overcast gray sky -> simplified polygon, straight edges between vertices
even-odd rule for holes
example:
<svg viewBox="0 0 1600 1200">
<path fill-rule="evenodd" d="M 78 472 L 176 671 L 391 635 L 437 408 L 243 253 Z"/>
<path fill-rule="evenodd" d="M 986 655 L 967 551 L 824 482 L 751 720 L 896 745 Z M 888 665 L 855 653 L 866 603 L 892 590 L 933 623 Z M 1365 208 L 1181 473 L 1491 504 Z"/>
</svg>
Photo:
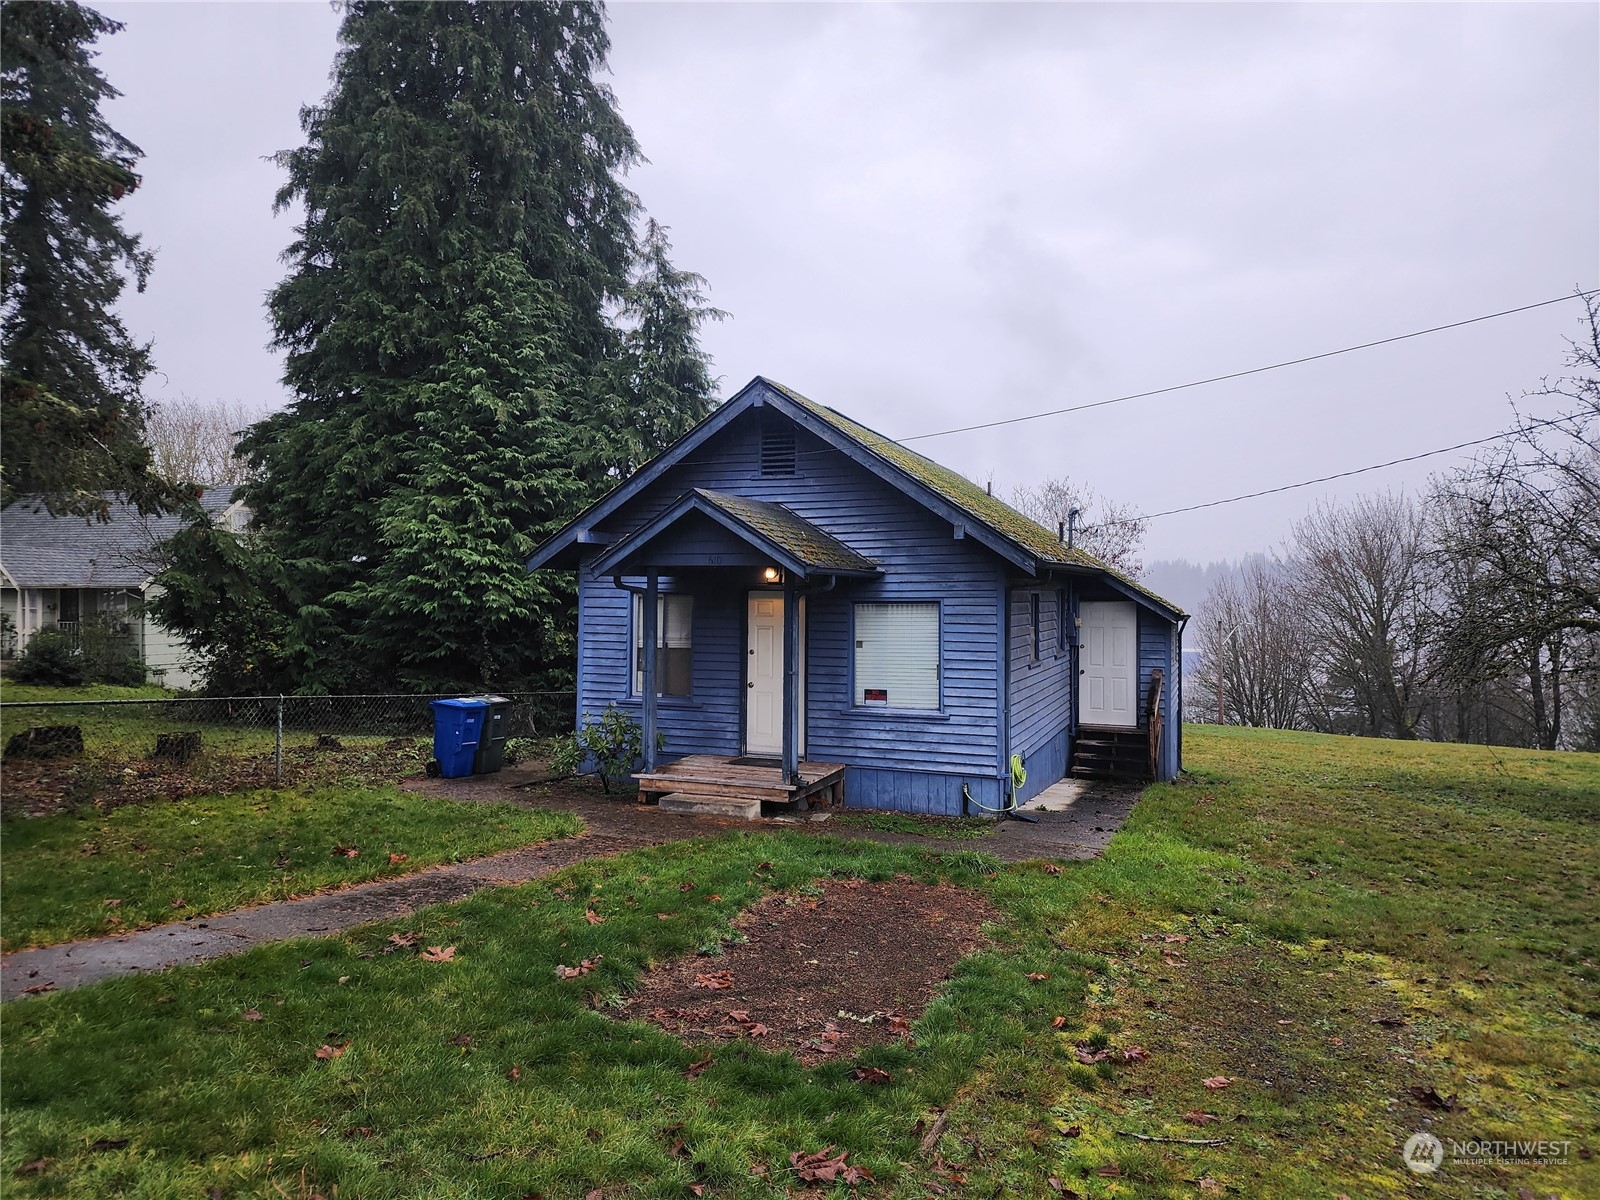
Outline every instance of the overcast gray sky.
<svg viewBox="0 0 1600 1200">
<path fill-rule="evenodd" d="M 704 334 L 726 394 L 764 373 L 897 438 L 1182 383 L 1526 304 L 1600 284 L 1600 7 L 1594 4 L 1248 5 L 619 4 L 611 5 L 613 88 L 650 161 L 630 178 L 650 214 L 671 227 L 679 265 L 702 272 L 730 320 Z M 123 95 L 107 116 L 148 154 L 125 218 L 158 252 L 150 288 L 123 305 L 132 330 L 156 342 L 152 394 L 237 399 L 264 407 L 286 403 L 263 306 L 295 217 L 270 212 L 281 174 L 264 156 L 301 143 L 297 109 L 327 92 L 338 18 L 325 2 L 101 5 L 128 29 L 103 43 L 100 66 Z M 1569 303 L 1302 367 L 999 430 L 914 442 L 917 449 L 997 489 L 1065 473 L 1148 513 L 1295 481 L 1493 433 L 1509 420 L 1508 397 L 1557 372 L 1581 306 Z M 1385 487 L 1418 487 L 1451 457 L 1154 523 L 1145 555 L 1206 561 L 1273 547 L 1314 500 Z"/>
</svg>

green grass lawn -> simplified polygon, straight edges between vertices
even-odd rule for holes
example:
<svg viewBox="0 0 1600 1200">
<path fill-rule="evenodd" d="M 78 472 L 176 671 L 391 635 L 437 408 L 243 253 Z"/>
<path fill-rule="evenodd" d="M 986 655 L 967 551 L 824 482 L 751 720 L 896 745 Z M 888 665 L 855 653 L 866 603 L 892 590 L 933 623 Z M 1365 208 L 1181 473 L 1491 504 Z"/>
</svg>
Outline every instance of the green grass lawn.
<svg viewBox="0 0 1600 1200">
<path fill-rule="evenodd" d="M 977 818 L 956 818 L 925 816 L 893 812 L 858 812 L 842 812 L 833 818 L 840 827 L 847 829 L 869 829 L 873 831 L 960 840 L 983 838 L 993 832 L 993 821 Z"/>
<path fill-rule="evenodd" d="M 66 688 L 5 683 L 0 686 L 0 701 L 21 706 L 0 712 L 0 745 L 13 734 L 36 725 L 71 724 L 80 727 L 87 758 L 120 764 L 150 757 L 158 733 L 185 730 L 200 730 L 207 754 L 231 756 L 272 754 L 276 740 L 276 700 L 272 696 L 237 705 L 201 698 L 183 697 L 157 686 L 123 687 L 100 685 Z M 286 745 L 297 746 L 315 742 L 316 731 L 286 730 Z M 133 704 L 99 705 L 75 702 L 171 700 L 171 704 Z M 345 738 L 341 740 L 375 744 L 385 741 L 384 736 Z M 57 708 L 34 707 L 42 702 L 65 705 Z"/>
<path fill-rule="evenodd" d="M 1600 1067 L 1599 758 L 1188 728 L 1186 781 L 1151 789 L 1099 861 L 1000 869 L 979 851 L 954 846 L 945 854 L 797 834 L 737 834 L 581 864 L 533 884 L 497 890 L 345 936 L 260 948 L 237 958 L 10 1004 L 0 1011 L 6 1049 L 1 1163 L 15 1195 L 268 1196 L 585 1197 L 764 1197 L 806 1193 L 787 1156 L 835 1146 L 877 1176 L 869 1196 L 1303 1197 L 1600 1196 Z M 874 1048 L 861 1058 L 892 1081 L 867 1087 L 840 1061 L 809 1069 L 751 1043 L 720 1044 L 703 1074 L 688 1070 L 705 1052 L 607 1012 L 648 964 L 706 947 L 755 899 L 835 872 L 882 878 L 897 872 L 980 888 L 1005 915 L 989 949 L 969 959 L 914 1027 L 914 1043 Z M 1556 1166 L 1455 1163 L 1422 1180 L 1402 1167 L 1399 1145 L 1424 1126 L 1447 1138 L 1570 1139 L 1570 1153 Z M 383 950 L 401 928 L 456 953 L 449 963 Z M 1411 1086 L 1454 1098 L 1450 1112 L 1421 1109 Z M 919 1143 L 938 1109 L 948 1113 L 942 1138 L 924 1154 Z M 554 967 L 599 958 L 591 975 L 559 980 Z M 1132 1137 L 1222 1141 L 1205 1146 Z"/>
<path fill-rule="evenodd" d="M 157 685 L 144 685 L 136 687 L 96 684 L 70 688 L 31 684 L 21 684 L 0 676 L 0 702 L 11 703 L 125 700 L 170 698 L 178 694 Z"/>
<path fill-rule="evenodd" d="M 6 951 L 211 914 L 251 903 L 412 872 L 424 867 L 579 832 L 582 824 L 570 815 L 532 812 L 510 805 L 461 804 L 387 788 L 338 787 L 296 791 L 264 791 L 163 802 L 5 822 L 0 828 L 0 931 Z M 359 851 L 354 857 L 334 853 L 336 846 Z"/>
</svg>

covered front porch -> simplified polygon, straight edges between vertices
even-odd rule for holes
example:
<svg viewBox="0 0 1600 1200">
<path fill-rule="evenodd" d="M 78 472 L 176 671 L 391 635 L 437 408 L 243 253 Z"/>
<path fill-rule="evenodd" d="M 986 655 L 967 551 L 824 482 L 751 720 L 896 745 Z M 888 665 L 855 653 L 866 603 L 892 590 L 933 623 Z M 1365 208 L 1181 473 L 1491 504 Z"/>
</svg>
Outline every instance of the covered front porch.
<svg viewBox="0 0 1600 1200">
<path fill-rule="evenodd" d="M 844 763 L 806 761 L 806 596 L 834 590 L 842 581 L 877 578 L 878 566 L 779 504 L 697 488 L 641 528 L 605 551 L 592 567 L 595 576 L 610 576 L 615 587 L 633 593 L 634 690 L 642 733 L 641 793 L 673 804 L 737 803 L 745 808 L 765 802 L 806 806 L 812 799 L 843 800 Z M 681 623 L 692 622 L 698 634 L 717 638 L 717 654 L 690 668 Z M 700 735 L 679 740 L 674 714 L 681 714 Z M 662 747 L 673 739 L 689 754 L 664 763 Z M 663 595 L 693 597 L 693 608 L 665 604 Z M 708 736 L 713 708 L 725 717 L 716 736 Z M 699 617 L 703 601 L 709 620 Z"/>
</svg>

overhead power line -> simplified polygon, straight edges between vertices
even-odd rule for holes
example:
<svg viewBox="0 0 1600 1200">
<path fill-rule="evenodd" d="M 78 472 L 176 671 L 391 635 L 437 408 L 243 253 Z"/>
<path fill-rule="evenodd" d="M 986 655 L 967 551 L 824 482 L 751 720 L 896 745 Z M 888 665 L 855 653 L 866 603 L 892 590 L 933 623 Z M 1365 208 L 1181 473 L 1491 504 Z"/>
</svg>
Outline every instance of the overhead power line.
<svg viewBox="0 0 1600 1200">
<path fill-rule="evenodd" d="M 1267 365 L 1160 388 L 1082 404 L 904 437 L 896 440 L 903 443 L 1013 425 L 1152 397 L 1250 376 L 1442 332 L 1597 294 L 1591 289 L 1492 313 Z"/>
<path fill-rule="evenodd" d="M 1141 515 L 1130 520 L 1146 520 L 1202 510 L 1289 491 L 1363 474 L 1505 439 L 1527 430 L 1549 426 L 1578 419 L 1573 415 L 1569 414 L 1553 418 L 1527 422 L 1515 429 L 1502 431 L 1494 435 L 1358 468 L 1227 498 Z M 1100 522 L 1101 526 L 1123 522 Z"/>
</svg>

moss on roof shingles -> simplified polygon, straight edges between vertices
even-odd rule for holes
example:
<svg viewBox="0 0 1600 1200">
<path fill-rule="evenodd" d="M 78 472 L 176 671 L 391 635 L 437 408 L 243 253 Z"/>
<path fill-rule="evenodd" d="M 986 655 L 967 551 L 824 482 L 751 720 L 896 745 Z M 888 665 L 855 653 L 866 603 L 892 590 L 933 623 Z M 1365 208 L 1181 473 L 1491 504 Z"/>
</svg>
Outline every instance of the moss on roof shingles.
<svg viewBox="0 0 1600 1200">
<path fill-rule="evenodd" d="M 737 521 L 764 536 L 811 568 L 853 572 L 877 572 L 878 565 L 781 505 L 697 487 L 695 493 Z"/>
<path fill-rule="evenodd" d="M 1015 544 L 1045 564 L 1083 567 L 1103 571 L 1141 594 L 1180 614 L 1184 610 L 1092 555 L 1061 543 L 1057 536 L 962 475 L 907 448 L 832 409 L 811 400 L 767 377 L 767 384 L 851 438 L 866 449 Z"/>
</svg>

